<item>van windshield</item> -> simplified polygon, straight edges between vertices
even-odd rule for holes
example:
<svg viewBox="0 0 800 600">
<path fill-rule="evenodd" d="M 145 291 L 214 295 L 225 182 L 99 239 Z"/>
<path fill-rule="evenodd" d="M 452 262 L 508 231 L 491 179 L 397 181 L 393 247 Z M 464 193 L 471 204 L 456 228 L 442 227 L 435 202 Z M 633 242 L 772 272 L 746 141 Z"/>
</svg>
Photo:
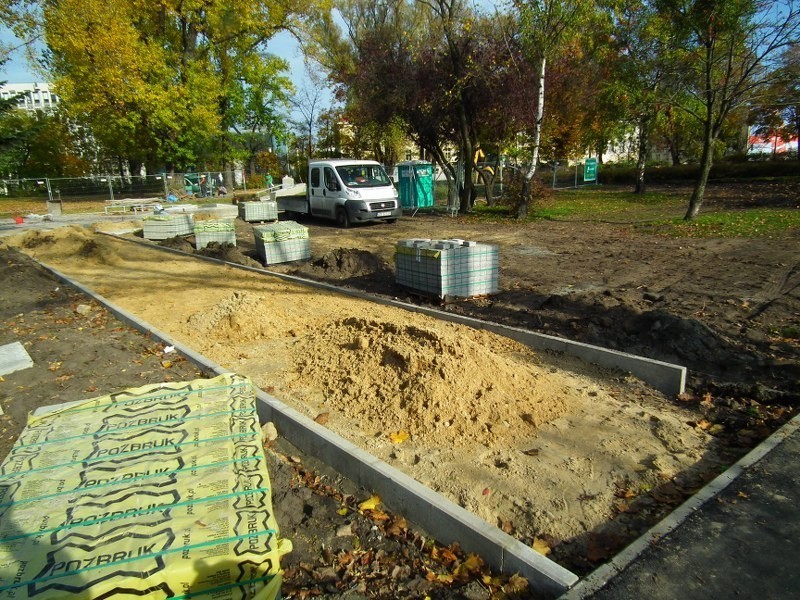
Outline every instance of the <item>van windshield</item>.
<svg viewBox="0 0 800 600">
<path fill-rule="evenodd" d="M 342 165 L 335 168 L 345 185 L 351 188 L 382 187 L 391 185 L 391 181 L 381 165 Z"/>
</svg>

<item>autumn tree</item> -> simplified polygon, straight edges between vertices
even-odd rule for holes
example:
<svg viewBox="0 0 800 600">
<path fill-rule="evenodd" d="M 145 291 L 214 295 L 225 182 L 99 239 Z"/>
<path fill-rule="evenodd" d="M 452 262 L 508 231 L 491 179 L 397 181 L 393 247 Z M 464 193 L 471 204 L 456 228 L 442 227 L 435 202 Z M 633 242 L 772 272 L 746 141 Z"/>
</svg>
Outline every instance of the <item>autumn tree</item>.
<svg viewBox="0 0 800 600">
<path fill-rule="evenodd" d="M 622 107 L 623 115 L 635 128 L 637 139 L 635 182 L 635 193 L 645 193 L 645 171 L 651 147 L 651 138 L 659 113 L 665 108 L 662 102 L 665 73 L 666 47 L 670 34 L 671 25 L 650 0 L 624 0 L 614 12 L 614 25 L 612 46 L 616 52 L 614 74 L 605 81 L 605 94 L 618 106 Z"/>
<path fill-rule="evenodd" d="M 545 86 L 548 61 L 558 55 L 565 43 L 580 26 L 586 24 L 588 18 L 592 13 L 594 3 L 587 0 L 513 0 L 513 5 L 517 12 L 520 24 L 520 36 L 526 57 L 536 74 L 535 106 L 530 112 L 534 113 L 530 165 L 525 174 L 522 187 L 522 195 L 518 209 L 518 218 L 527 217 L 529 196 L 531 181 L 535 175 L 539 157 L 544 114 Z"/>
<path fill-rule="evenodd" d="M 80 139 L 62 114 L 39 111 L 34 112 L 14 109 L 0 116 L 0 139 L 5 140 L 0 146 L 0 172 L 19 178 L 38 177 L 45 173 L 52 177 L 71 177 L 85 175 L 89 170 L 90 163 Z"/>
<path fill-rule="evenodd" d="M 99 145 L 129 161 L 134 172 L 141 163 L 158 170 L 162 165 L 184 167 L 210 162 L 225 163 L 238 156 L 233 141 L 236 126 L 245 127 L 257 94 L 252 92 L 286 66 L 264 58 L 264 45 L 278 30 L 299 25 L 300 14 L 280 0 L 233 1 L 211 0 L 202 3 L 167 0 L 155 3 L 138 0 L 120 0 L 111 4 L 100 0 L 43 0 L 39 2 L 11 2 L 20 20 L 30 31 L 41 30 L 47 45 L 46 64 L 54 78 L 54 86 L 74 121 L 89 126 Z M 324 7 L 325 0 L 304 4 L 304 12 Z"/>
<path fill-rule="evenodd" d="M 699 174 L 684 218 L 691 221 L 699 214 L 714 156 L 715 147 L 732 112 L 752 98 L 775 78 L 777 71 L 774 63 L 781 51 L 796 40 L 800 29 L 800 12 L 794 0 L 656 0 L 657 7 L 674 25 L 671 53 L 670 89 L 681 94 L 675 98 L 680 107 L 702 124 L 703 130 Z"/>
<path fill-rule="evenodd" d="M 459 185 L 450 187 L 457 192 L 460 211 L 469 211 L 475 198 L 473 173 L 475 156 L 482 133 L 490 130 L 489 121 L 498 121 L 498 104 L 510 110 L 514 105 L 504 93 L 508 88 L 495 85 L 508 71 L 498 56 L 508 53 L 496 19 L 478 15 L 462 0 L 424 0 L 413 3 L 402 0 L 375 2 L 349 0 L 339 5 L 345 27 L 342 37 L 333 37 L 328 22 L 320 26 L 316 41 L 319 62 L 327 68 L 338 88 L 338 95 L 346 104 L 346 113 L 352 126 L 359 128 L 370 123 L 380 128 L 404 126 L 409 137 L 441 166 L 449 181 L 457 181 Z M 449 148 L 456 148 L 462 173 L 451 160 Z"/>
<path fill-rule="evenodd" d="M 784 50 L 779 60 L 775 74 L 775 78 L 762 95 L 753 104 L 751 118 L 752 123 L 759 134 L 776 140 L 781 139 L 786 142 L 794 138 L 800 137 L 800 44 L 793 44 Z M 773 159 L 776 155 L 776 149 L 773 147 Z"/>
</svg>

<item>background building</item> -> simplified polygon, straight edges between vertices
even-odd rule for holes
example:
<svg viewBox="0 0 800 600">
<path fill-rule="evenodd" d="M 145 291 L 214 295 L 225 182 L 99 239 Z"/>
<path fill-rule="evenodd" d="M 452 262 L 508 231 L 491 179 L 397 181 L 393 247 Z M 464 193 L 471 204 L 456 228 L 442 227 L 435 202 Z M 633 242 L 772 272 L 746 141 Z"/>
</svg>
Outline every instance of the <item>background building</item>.
<svg viewBox="0 0 800 600">
<path fill-rule="evenodd" d="M 59 102 L 58 96 L 50 90 L 49 84 L 45 83 L 35 83 L 6 83 L 0 87 L 0 98 L 5 99 L 21 94 L 23 95 L 17 101 L 17 107 L 23 110 L 32 111 L 40 110 L 45 111 L 55 110 Z"/>
</svg>

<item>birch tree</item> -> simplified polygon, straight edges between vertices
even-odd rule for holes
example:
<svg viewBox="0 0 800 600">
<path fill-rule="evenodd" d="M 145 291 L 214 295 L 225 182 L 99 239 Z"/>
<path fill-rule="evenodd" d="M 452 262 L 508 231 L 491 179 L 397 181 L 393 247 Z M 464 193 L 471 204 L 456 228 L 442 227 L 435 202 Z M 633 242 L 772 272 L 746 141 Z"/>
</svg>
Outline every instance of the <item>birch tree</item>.
<svg viewBox="0 0 800 600">
<path fill-rule="evenodd" d="M 526 218 L 528 211 L 528 198 L 532 180 L 535 175 L 540 152 L 542 127 L 545 111 L 545 92 L 546 72 L 548 61 L 558 54 L 565 43 L 581 24 L 585 24 L 595 4 L 587 0 L 513 0 L 513 5 L 519 16 L 522 44 L 526 57 L 536 74 L 535 105 L 531 146 L 531 163 L 523 178 L 522 195 L 517 213 L 518 218 Z"/>
</svg>

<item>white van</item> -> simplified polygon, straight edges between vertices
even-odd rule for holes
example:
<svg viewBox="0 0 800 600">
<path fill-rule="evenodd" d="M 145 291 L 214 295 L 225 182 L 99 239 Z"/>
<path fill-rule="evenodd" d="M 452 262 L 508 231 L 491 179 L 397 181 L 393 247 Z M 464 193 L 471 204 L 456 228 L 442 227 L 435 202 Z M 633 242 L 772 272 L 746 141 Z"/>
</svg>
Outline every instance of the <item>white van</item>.
<svg viewBox="0 0 800 600">
<path fill-rule="evenodd" d="M 354 223 L 378 220 L 393 222 L 403 214 L 397 191 L 380 163 L 368 160 L 331 159 L 309 161 L 307 191 L 308 211 L 314 216 L 334 219 L 342 228 Z"/>
</svg>

